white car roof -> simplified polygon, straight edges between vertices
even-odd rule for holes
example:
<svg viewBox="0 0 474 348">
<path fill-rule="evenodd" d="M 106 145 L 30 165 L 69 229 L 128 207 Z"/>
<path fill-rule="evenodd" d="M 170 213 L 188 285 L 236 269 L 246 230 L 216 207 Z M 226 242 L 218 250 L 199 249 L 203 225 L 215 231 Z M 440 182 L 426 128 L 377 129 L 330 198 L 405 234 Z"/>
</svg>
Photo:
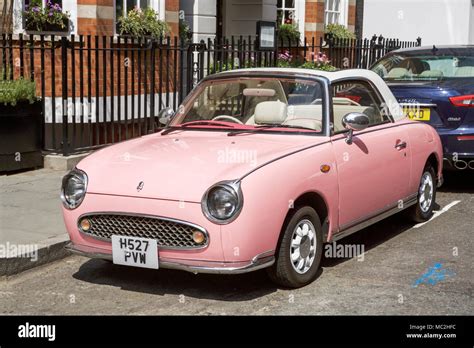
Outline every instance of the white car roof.
<svg viewBox="0 0 474 348">
<path fill-rule="evenodd" d="M 393 94 L 383 79 L 373 71 L 364 69 L 350 69 L 331 72 L 311 69 L 291 68 L 252 68 L 248 69 L 243 69 L 227 71 L 218 74 L 221 75 L 239 72 L 243 73 L 250 72 L 256 72 L 282 74 L 302 74 L 318 76 L 327 78 L 331 82 L 337 81 L 337 80 L 350 78 L 366 80 L 370 81 L 377 88 L 384 98 L 388 108 L 395 121 L 403 120 L 406 117 Z"/>
</svg>

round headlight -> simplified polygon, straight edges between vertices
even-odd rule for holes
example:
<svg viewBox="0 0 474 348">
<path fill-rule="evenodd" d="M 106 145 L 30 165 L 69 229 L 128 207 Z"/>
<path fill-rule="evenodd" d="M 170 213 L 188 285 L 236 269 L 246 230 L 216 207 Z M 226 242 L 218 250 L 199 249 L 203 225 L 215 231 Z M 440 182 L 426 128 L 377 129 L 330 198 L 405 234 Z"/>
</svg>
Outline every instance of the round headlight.
<svg viewBox="0 0 474 348">
<path fill-rule="evenodd" d="M 77 208 L 82 202 L 85 196 L 87 188 L 87 176 L 82 170 L 75 169 L 65 175 L 62 182 L 61 197 L 63 204 L 66 208 L 71 210 Z"/>
<path fill-rule="evenodd" d="M 203 197 L 202 204 L 203 212 L 209 220 L 219 224 L 227 224 L 234 220 L 238 215 L 242 207 L 243 201 L 242 195 L 239 183 L 233 182 L 223 182 L 215 185 L 210 188 Z"/>
</svg>

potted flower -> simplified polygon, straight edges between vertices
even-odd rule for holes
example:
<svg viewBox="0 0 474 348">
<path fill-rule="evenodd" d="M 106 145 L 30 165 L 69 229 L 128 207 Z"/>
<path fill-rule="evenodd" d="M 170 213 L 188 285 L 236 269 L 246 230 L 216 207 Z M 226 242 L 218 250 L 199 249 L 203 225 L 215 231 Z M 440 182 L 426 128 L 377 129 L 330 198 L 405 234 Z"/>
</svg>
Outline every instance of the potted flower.
<svg viewBox="0 0 474 348">
<path fill-rule="evenodd" d="M 119 34 L 123 36 L 127 36 L 135 38 L 151 38 L 155 39 L 164 38 L 170 34 L 170 28 L 167 23 L 159 19 L 159 14 L 151 8 L 141 9 L 136 7 L 128 12 L 127 16 L 121 16 L 118 20 Z"/>
<path fill-rule="evenodd" d="M 43 166 L 42 147 L 42 106 L 40 101 L 36 97 L 36 87 L 34 82 L 26 79 L 19 79 L 17 80 L 0 80 L 0 172 L 5 172 L 38 167 Z"/>
<path fill-rule="evenodd" d="M 301 68 L 318 70 L 329 71 L 333 71 L 337 70 L 335 67 L 330 64 L 331 63 L 325 53 L 319 52 L 318 54 L 312 53 L 311 54 L 311 59 L 300 66 Z"/>
<path fill-rule="evenodd" d="M 278 55 L 277 66 L 283 68 L 299 68 L 319 70 L 330 71 L 334 71 L 337 69 L 329 63 L 331 62 L 326 55 L 321 52 L 317 54 L 311 52 L 311 59 L 306 61 L 302 57 L 298 56 L 294 57 L 287 49 Z"/>
<path fill-rule="evenodd" d="M 301 37 L 301 34 L 296 24 L 291 22 L 292 21 L 288 20 L 284 24 L 280 25 L 277 32 L 278 44 L 281 48 L 296 47 L 299 43 Z"/>
<path fill-rule="evenodd" d="M 48 0 L 43 7 L 41 0 L 33 0 L 26 8 L 24 12 L 25 26 L 27 32 L 39 32 L 43 33 L 48 32 L 69 32 L 69 21 L 70 15 L 68 12 L 64 12 L 60 5 L 56 3 L 52 3 L 51 0 Z"/>
</svg>

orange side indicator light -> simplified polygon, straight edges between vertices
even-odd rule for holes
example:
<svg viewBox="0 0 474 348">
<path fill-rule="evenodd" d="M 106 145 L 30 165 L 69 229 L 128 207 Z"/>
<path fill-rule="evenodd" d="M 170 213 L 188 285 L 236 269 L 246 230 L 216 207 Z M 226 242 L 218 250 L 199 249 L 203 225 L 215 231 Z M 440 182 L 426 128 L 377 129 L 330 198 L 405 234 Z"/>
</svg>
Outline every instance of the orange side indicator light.
<svg viewBox="0 0 474 348">
<path fill-rule="evenodd" d="M 326 164 L 324 165 L 322 165 L 321 168 L 321 172 L 326 173 L 327 173 L 331 170 L 331 166 L 330 166 Z"/>
</svg>

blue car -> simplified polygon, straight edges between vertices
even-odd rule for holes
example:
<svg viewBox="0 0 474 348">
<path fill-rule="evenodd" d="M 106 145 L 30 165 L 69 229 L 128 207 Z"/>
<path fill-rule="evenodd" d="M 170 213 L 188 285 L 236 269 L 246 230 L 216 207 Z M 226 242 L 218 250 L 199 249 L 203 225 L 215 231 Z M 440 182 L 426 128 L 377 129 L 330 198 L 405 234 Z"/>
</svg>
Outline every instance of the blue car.
<svg viewBox="0 0 474 348">
<path fill-rule="evenodd" d="M 384 79 L 405 111 L 408 117 L 419 121 L 428 123 L 437 129 L 443 144 L 446 169 L 463 170 L 474 170 L 474 46 L 434 46 L 432 47 L 421 47 L 397 50 L 391 52 L 375 63 L 371 69 Z"/>
</svg>

